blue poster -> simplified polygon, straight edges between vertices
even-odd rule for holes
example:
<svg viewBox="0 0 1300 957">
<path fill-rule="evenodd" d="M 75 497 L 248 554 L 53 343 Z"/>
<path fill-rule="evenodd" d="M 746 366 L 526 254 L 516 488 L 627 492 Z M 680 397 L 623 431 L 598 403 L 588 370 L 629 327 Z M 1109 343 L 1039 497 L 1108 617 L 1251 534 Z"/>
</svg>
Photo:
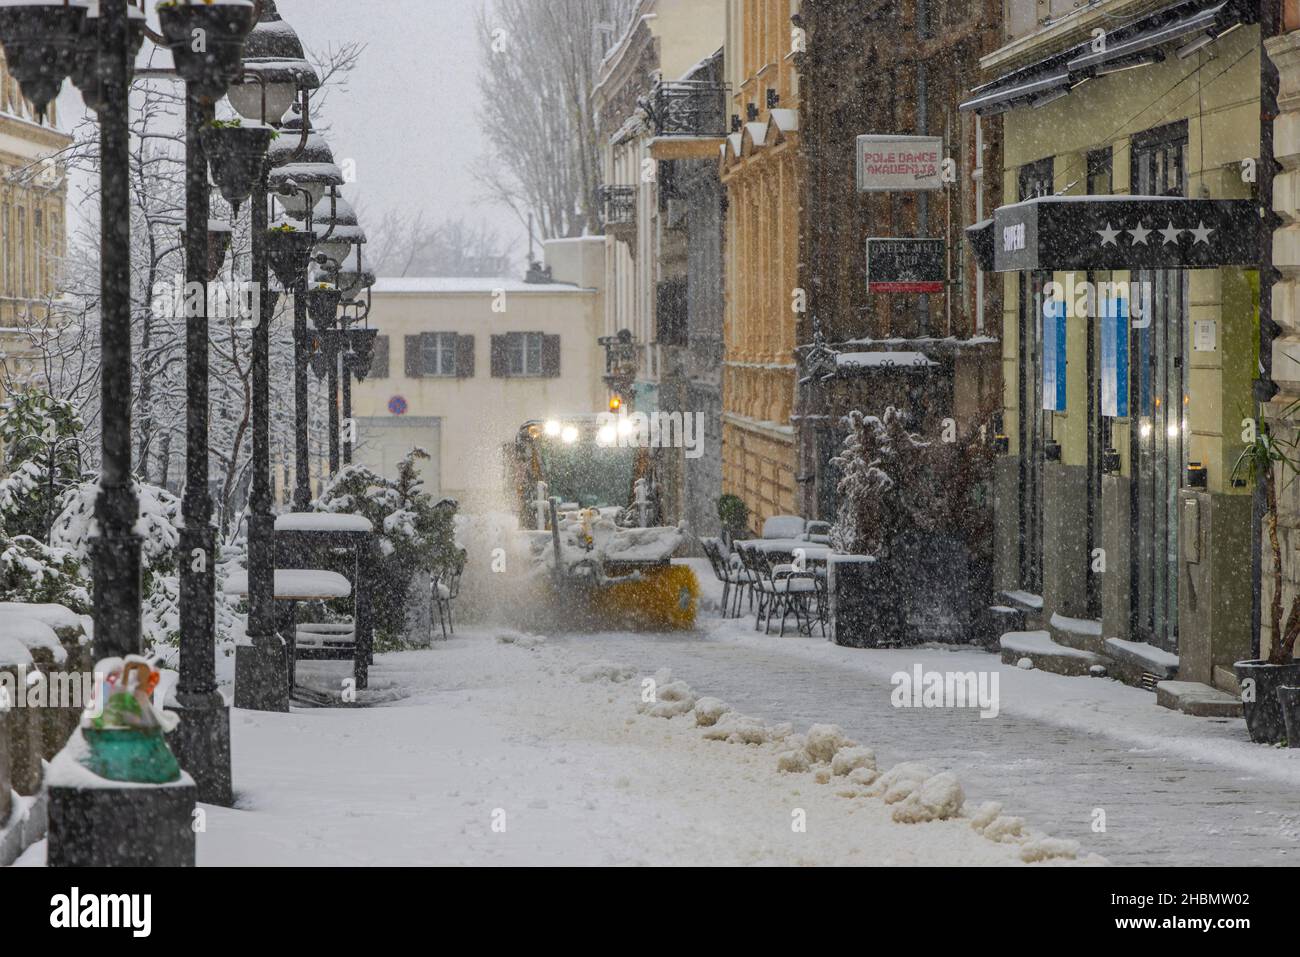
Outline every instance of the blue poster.
<svg viewBox="0 0 1300 957">
<path fill-rule="evenodd" d="M 1042 369 L 1043 409 L 1049 411 L 1064 411 L 1066 406 L 1066 305 L 1063 300 L 1053 303 L 1055 315 L 1049 319 L 1045 317 L 1042 322 Z"/>
<path fill-rule="evenodd" d="M 1128 331 L 1129 326 L 1127 301 L 1119 296 L 1106 299 L 1107 306 L 1102 310 L 1101 331 L 1101 414 L 1110 417 L 1124 417 L 1128 415 L 1129 352 Z"/>
</svg>

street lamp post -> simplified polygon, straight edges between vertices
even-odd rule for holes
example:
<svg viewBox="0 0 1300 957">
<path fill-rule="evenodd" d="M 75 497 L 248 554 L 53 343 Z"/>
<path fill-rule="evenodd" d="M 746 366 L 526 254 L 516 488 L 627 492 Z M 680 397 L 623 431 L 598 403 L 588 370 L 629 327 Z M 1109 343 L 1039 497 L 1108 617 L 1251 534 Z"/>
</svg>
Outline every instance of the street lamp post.
<svg viewBox="0 0 1300 957">
<path fill-rule="evenodd" d="M 217 686 L 215 670 L 215 530 L 212 524 L 213 505 L 209 486 L 209 334 L 207 310 L 209 192 L 207 159 L 201 140 L 202 129 L 214 119 L 214 104 L 189 84 L 186 91 L 186 227 L 185 239 L 186 323 L 186 481 L 182 499 L 183 527 L 179 538 L 180 600 L 180 676 L 176 697 L 182 721 L 173 740 L 179 762 L 194 776 L 202 802 L 226 806 L 232 804 L 229 710 Z"/>
<path fill-rule="evenodd" d="M 269 154 L 254 185 L 251 207 L 252 279 L 258 290 L 259 311 L 253 326 L 252 365 L 253 472 L 248 523 L 249 607 L 247 631 L 249 642 L 236 648 L 235 679 L 235 705 L 242 709 L 287 712 L 289 705 L 289 665 L 283 643 L 277 635 L 274 590 L 275 548 L 270 453 L 270 327 L 279 295 L 270 290 L 269 243 Z M 282 21 L 273 0 L 265 0 L 258 23 L 245 42 L 244 77 L 255 82 L 232 85 L 227 98 L 244 118 L 279 127 L 290 107 L 300 100 L 303 116 L 309 115 L 309 92 L 320 84 L 316 72 L 307 61 L 297 34 Z M 279 262 L 286 267 L 282 289 L 294 286 L 294 237 L 282 237 L 289 254 Z M 305 129 L 294 144 L 292 136 L 286 148 L 276 153 L 288 162 L 300 158 L 308 143 Z"/>
</svg>

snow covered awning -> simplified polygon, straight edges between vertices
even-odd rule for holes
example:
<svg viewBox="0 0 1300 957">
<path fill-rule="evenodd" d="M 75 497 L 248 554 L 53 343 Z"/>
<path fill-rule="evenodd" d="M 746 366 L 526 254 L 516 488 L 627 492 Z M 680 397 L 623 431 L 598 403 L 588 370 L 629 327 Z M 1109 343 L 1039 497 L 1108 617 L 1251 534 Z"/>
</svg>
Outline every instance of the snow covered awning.
<svg viewBox="0 0 1300 957">
<path fill-rule="evenodd" d="M 998 208 L 993 219 L 992 245 L 994 271 L 1069 271 L 1151 269 L 1189 269 L 1255 265 L 1259 262 L 1264 234 L 1257 206 L 1249 200 L 1195 199 L 1160 196 L 1044 196 Z"/>
<path fill-rule="evenodd" d="M 1071 89 L 1087 79 L 1164 60 L 1171 46 L 1182 56 L 1213 42 L 1240 24 L 1258 22 L 1258 5 L 1246 0 L 1179 0 L 1106 32 L 1102 43 L 1091 37 L 1064 51 L 1019 68 L 973 90 L 971 99 L 961 103 L 959 109 L 986 117 L 1028 105 L 1039 105 L 1068 94 Z"/>
<path fill-rule="evenodd" d="M 922 371 L 939 365 L 923 353 L 916 351 L 877 351 L 867 352 L 840 353 L 836 358 L 837 369 L 841 372 L 859 368 L 873 368 L 898 369 L 904 371 Z"/>
</svg>

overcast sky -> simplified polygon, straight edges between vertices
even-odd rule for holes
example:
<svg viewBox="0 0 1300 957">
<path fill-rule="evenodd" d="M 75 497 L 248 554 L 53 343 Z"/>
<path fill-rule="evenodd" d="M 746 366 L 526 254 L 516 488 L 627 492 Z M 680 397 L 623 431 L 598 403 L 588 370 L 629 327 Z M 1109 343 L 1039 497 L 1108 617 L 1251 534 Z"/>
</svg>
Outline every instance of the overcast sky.
<svg viewBox="0 0 1300 957">
<path fill-rule="evenodd" d="M 506 208 L 486 202 L 472 172 L 487 149 L 479 124 L 477 76 L 480 56 L 473 20 L 484 0 L 276 0 L 281 16 L 296 29 L 306 46 L 319 52 L 353 39 L 367 46 L 346 90 L 330 90 L 321 119 L 328 128 L 327 137 L 338 161 L 354 159 L 358 180 L 343 190 L 361 214 L 363 226 L 380 218 L 387 209 L 425 210 L 428 221 L 459 216 L 492 224 L 512 247 L 515 260 L 523 262 L 527 232 Z M 67 82 L 60 101 L 63 127 L 71 126 L 83 109 L 79 93 Z"/>
</svg>

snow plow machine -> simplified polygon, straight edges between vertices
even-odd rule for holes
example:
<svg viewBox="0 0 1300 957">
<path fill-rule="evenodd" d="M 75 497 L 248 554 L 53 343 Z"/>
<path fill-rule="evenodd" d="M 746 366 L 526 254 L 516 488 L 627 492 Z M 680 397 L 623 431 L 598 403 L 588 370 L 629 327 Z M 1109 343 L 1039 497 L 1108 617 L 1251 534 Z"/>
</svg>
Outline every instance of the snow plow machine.
<svg viewBox="0 0 1300 957">
<path fill-rule="evenodd" d="M 525 537 L 533 574 L 558 626 L 576 630 L 611 630 L 658 631 L 690 629 L 694 624 L 701 588 L 691 568 L 670 561 L 686 539 L 685 526 L 662 525 L 658 472 L 659 449 L 639 446 L 625 416 L 586 414 L 524 424 L 507 450 L 522 532 Z"/>
</svg>

